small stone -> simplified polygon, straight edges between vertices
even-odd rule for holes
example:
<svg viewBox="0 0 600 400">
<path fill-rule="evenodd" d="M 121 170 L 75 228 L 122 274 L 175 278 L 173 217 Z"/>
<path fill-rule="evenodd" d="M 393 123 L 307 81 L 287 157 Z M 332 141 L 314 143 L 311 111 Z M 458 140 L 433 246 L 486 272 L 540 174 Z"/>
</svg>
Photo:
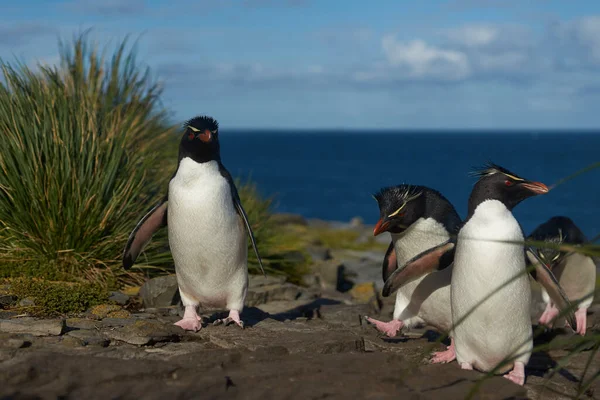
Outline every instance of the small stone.
<svg viewBox="0 0 600 400">
<path fill-rule="evenodd" d="M 128 302 L 130 298 L 131 297 L 121 292 L 115 291 L 111 292 L 109 297 L 108 300 L 116 303 L 122 305 L 126 305 Z"/>
<path fill-rule="evenodd" d="M 16 304 L 17 300 L 17 297 L 13 295 L 7 294 L 5 295 L 0 295 L 0 308 L 7 308 Z"/>
<path fill-rule="evenodd" d="M 151 279 L 144 283 L 140 290 L 139 295 L 142 297 L 144 308 L 156 307 L 164 307 L 177 304 L 179 301 L 179 295 L 176 275 L 168 275 Z"/>
<path fill-rule="evenodd" d="M 157 321 L 151 320 L 136 320 L 134 323 L 121 328 L 107 331 L 105 333 L 109 338 L 140 346 L 145 345 L 149 345 L 160 342 L 171 341 L 177 341 L 184 332 L 181 328 L 173 325 L 165 325 Z"/>
<path fill-rule="evenodd" d="M 14 319 L 12 320 L 0 320 L 0 332 L 15 333 L 27 333 L 36 336 L 42 336 L 61 335 L 65 327 L 65 321 L 61 319 L 62 320 L 22 320 Z"/>
<path fill-rule="evenodd" d="M 88 312 L 91 316 L 96 317 L 94 318 L 102 319 L 106 317 L 111 313 L 119 311 L 123 310 L 122 309 L 121 307 L 117 305 L 107 304 L 102 304 L 104 305 L 100 305 L 92 307 Z"/>
<path fill-rule="evenodd" d="M 104 347 L 109 346 L 110 340 L 103 335 L 96 331 L 84 330 L 75 330 L 67 333 L 68 336 L 76 339 L 80 341 L 81 345 L 88 346 L 99 346 Z"/>
<path fill-rule="evenodd" d="M 66 321 L 66 326 L 71 329 L 85 329 L 89 330 L 96 329 L 102 325 L 98 321 L 82 318 L 68 318 Z"/>
<path fill-rule="evenodd" d="M 29 298 L 26 298 L 19 301 L 19 306 L 24 307 L 31 307 L 35 306 L 35 302 L 33 299 Z"/>
</svg>

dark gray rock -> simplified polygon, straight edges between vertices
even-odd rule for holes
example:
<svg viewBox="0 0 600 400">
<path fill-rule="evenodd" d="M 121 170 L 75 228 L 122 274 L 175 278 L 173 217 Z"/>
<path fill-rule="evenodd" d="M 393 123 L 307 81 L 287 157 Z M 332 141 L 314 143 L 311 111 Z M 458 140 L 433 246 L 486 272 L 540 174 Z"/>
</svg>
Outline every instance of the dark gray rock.
<svg viewBox="0 0 600 400">
<path fill-rule="evenodd" d="M 298 286 L 286 283 L 282 284 L 263 285 L 255 287 L 249 287 L 246 298 L 246 306 L 250 307 L 275 301 L 290 300 L 295 300 L 302 294 L 303 290 Z"/>
<path fill-rule="evenodd" d="M 8 294 L 6 295 L 0 295 L 0 308 L 7 308 L 16 304 L 18 298 L 17 297 L 13 295 Z"/>
<path fill-rule="evenodd" d="M 83 318 L 69 318 L 65 320 L 66 324 L 66 327 L 70 329 L 84 329 L 89 330 L 96 329 L 102 326 L 101 322 L 94 320 L 87 319 Z"/>
<path fill-rule="evenodd" d="M 177 282 L 176 275 L 168 275 L 151 279 L 144 283 L 144 284 L 141 288 L 139 293 L 142 298 L 144 307 L 148 308 L 155 307 L 164 307 L 177 304 L 179 300 L 178 286 Z"/>
<path fill-rule="evenodd" d="M 110 340 L 106 336 L 101 333 L 97 331 L 87 330 L 75 330 L 67 333 L 68 336 L 78 339 L 83 346 L 96 346 L 105 347 L 110 344 Z"/>
<path fill-rule="evenodd" d="M 331 260 L 323 261 L 318 263 L 313 266 L 313 270 L 319 278 L 319 283 L 323 289 L 334 289 L 339 291 L 343 291 L 345 282 L 344 277 L 345 265 L 338 260 L 333 259 Z"/>
<path fill-rule="evenodd" d="M 136 319 L 134 318 L 104 318 L 101 322 L 102 326 L 107 327 L 113 327 L 131 325 L 131 324 L 135 323 Z"/>
<path fill-rule="evenodd" d="M 65 328 L 65 320 L 35 320 L 13 319 L 11 320 L 0 320 L 0 332 L 13 333 L 24 333 L 36 336 L 44 336 L 61 335 Z"/>
<path fill-rule="evenodd" d="M 108 300 L 116 303 L 122 305 L 126 305 L 128 302 L 130 298 L 131 297 L 123 293 L 116 291 L 112 291 L 114 292 L 110 292 L 110 296 L 109 296 Z"/>
<path fill-rule="evenodd" d="M 152 320 L 136 320 L 133 324 L 127 325 L 123 327 L 105 331 L 105 333 L 109 338 L 131 344 L 140 346 L 169 341 L 177 341 L 184 332 L 181 328 L 173 325 L 166 325 L 158 321 Z"/>
</svg>

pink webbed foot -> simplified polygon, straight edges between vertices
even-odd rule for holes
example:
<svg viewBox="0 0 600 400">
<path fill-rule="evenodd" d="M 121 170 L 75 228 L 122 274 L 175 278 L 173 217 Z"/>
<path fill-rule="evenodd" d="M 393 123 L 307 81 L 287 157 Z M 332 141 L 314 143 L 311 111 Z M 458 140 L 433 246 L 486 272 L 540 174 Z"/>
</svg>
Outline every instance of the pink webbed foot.
<svg viewBox="0 0 600 400">
<path fill-rule="evenodd" d="M 365 316 L 366 321 L 371 324 L 375 326 L 377 330 L 385 334 L 390 338 L 395 337 L 397 333 L 401 330 L 404 325 L 402 321 L 397 320 L 393 320 L 386 323 L 381 321 L 376 320 L 367 316 Z"/>
<path fill-rule="evenodd" d="M 202 328 L 202 317 L 199 316 L 196 311 L 196 306 L 186 306 L 183 318 L 179 321 L 174 324 L 182 328 L 182 329 L 197 332 Z"/>
<path fill-rule="evenodd" d="M 201 321 L 195 318 L 184 318 L 174 324 L 175 325 L 180 326 L 182 329 L 196 332 L 200 330 L 202 327 Z"/>
<path fill-rule="evenodd" d="M 577 333 L 583 336 L 586 334 L 587 316 L 587 309 L 585 308 L 581 308 L 576 311 L 575 315 L 577 324 L 577 328 L 576 333 Z"/>
<path fill-rule="evenodd" d="M 504 377 L 519 385 L 523 386 L 525 382 L 525 371 L 524 364 L 521 362 L 515 362 L 513 369 L 509 373 L 504 375 Z"/>
<path fill-rule="evenodd" d="M 559 310 L 554 306 L 550 304 L 548 304 L 545 310 L 539 319 L 539 323 L 548 327 L 552 327 L 554 320 L 559 314 Z"/>
<path fill-rule="evenodd" d="M 232 323 L 236 323 L 240 328 L 244 329 L 244 325 L 243 321 L 241 321 L 238 310 L 230 310 L 228 317 L 224 319 L 218 319 L 214 321 L 213 325 L 218 325 L 223 324 L 226 326 L 230 325 Z"/>
<path fill-rule="evenodd" d="M 466 370 L 473 370 L 473 368 L 472 364 L 464 362 L 460 364 L 461 369 Z"/>
<path fill-rule="evenodd" d="M 451 342 L 450 346 L 447 346 L 447 350 L 446 351 L 438 352 L 434 352 L 432 357 L 430 361 L 432 363 L 448 363 L 456 359 L 456 355 L 455 350 L 453 338 L 451 338 Z"/>
</svg>

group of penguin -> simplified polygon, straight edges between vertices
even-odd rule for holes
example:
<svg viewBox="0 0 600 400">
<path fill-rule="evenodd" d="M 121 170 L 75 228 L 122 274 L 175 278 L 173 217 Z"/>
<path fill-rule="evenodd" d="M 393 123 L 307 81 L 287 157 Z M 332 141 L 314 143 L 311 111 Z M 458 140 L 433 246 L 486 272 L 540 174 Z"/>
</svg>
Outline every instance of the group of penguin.
<svg viewBox="0 0 600 400">
<path fill-rule="evenodd" d="M 383 322 L 366 317 L 377 329 L 391 337 L 403 329 L 425 323 L 450 336 L 451 342 L 446 351 L 433 354 L 432 363 L 445 363 L 456 359 L 461 368 L 502 373 L 513 382 L 523 385 L 525 378 L 524 368 L 531 355 L 533 344 L 530 316 L 531 291 L 527 266 L 531 268 L 530 275 L 543 286 L 543 298 L 547 306 L 539 322 L 550 325 L 563 316 L 572 328 L 584 336 L 586 328 L 586 311 L 593 299 L 596 269 L 593 259 L 579 253 L 560 251 L 557 245 L 564 243 L 576 245 L 587 242 L 583 234 L 567 217 L 555 217 L 538 227 L 528 238 L 556 244 L 547 248 L 523 246 L 524 235 L 511 210 L 524 199 L 549 192 L 544 184 L 527 180 L 497 165 L 491 164 L 477 173 L 478 179 L 469 197 L 467 218 L 463 222 L 452 204 L 436 190 L 424 186 L 404 185 L 385 188 L 375 195 L 381 216 L 374 229 L 373 235 L 389 232 L 392 240 L 383 260 L 384 297 L 397 291 L 392 322 Z M 212 117 L 200 116 L 185 122 L 180 142 L 178 165 L 163 199 L 141 219 L 130 235 L 123 254 L 124 269 L 130 268 L 154 233 L 167 225 L 169 243 L 175 267 L 180 296 L 185 309 L 183 318 L 175 324 L 186 330 L 197 331 L 203 327 L 203 319 L 198 313 L 198 305 L 227 308 L 229 316 L 213 323 L 245 326 L 240 318 L 248 288 L 247 239 L 249 235 L 263 274 L 263 266 L 248 219 L 231 176 L 221 162 L 218 123 Z M 576 302 L 578 308 L 576 312 L 571 304 Z"/>
</svg>

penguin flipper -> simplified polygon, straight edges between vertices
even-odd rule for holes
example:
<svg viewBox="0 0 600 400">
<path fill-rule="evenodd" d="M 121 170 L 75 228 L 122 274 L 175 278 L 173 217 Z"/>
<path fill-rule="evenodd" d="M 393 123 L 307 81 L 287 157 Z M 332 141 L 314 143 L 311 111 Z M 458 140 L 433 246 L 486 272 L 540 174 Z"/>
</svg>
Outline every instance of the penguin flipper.
<svg viewBox="0 0 600 400">
<path fill-rule="evenodd" d="M 387 281 L 390 275 L 398 268 L 396 254 L 394 244 L 392 240 L 385 254 L 382 267 L 382 272 L 383 282 Z"/>
<path fill-rule="evenodd" d="M 404 285 L 419 278 L 420 277 L 434 271 L 445 269 L 453 263 L 456 243 L 456 239 L 452 238 L 445 242 L 422 252 L 394 271 L 385 282 L 382 292 L 383 297 L 387 297 Z"/>
<path fill-rule="evenodd" d="M 575 310 L 555 276 L 552 272 L 550 267 L 546 266 L 531 247 L 526 247 L 526 253 L 534 272 L 529 272 L 532 276 L 539 284 L 543 286 L 554 304 L 560 310 L 573 330 L 577 331 L 577 323 L 575 315 Z"/>
<path fill-rule="evenodd" d="M 246 213 L 243 207 L 235 184 L 231 175 L 224 166 L 220 162 L 219 166 L 219 170 L 221 174 L 228 182 L 230 186 L 232 195 L 233 202 L 237 212 L 242 219 L 245 225 L 253 247 L 255 253 L 257 257 L 262 274 L 266 277 L 263 265 L 262 260 L 258 251 L 255 238 Z"/>
<path fill-rule="evenodd" d="M 246 213 L 240 201 L 239 196 L 234 196 L 234 204 L 240 216 L 243 220 L 245 224 L 248 234 L 249 234 L 254 251 L 257 257 L 262 274 L 266 277 L 261 257 L 260 256 L 257 247 L 254 235 L 251 227 Z"/>
<path fill-rule="evenodd" d="M 138 256 L 149 241 L 154 233 L 159 229 L 167 225 L 167 195 L 160 202 L 141 219 L 131 233 L 129 237 L 123 253 L 123 267 L 127 270 L 134 264 Z"/>
</svg>

